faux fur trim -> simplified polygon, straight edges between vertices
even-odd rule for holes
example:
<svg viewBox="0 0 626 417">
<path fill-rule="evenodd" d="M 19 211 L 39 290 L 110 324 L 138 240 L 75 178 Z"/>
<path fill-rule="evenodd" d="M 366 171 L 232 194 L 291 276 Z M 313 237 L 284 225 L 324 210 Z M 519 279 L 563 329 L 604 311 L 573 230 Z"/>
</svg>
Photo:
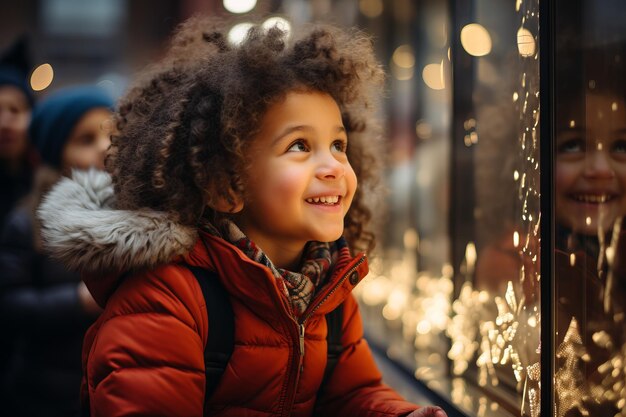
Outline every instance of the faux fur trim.
<svg viewBox="0 0 626 417">
<path fill-rule="evenodd" d="M 197 238 L 196 230 L 173 221 L 166 213 L 145 209 L 129 211 L 114 209 L 115 198 L 110 176 L 106 173 L 94 170 L 73 172 L 72 179 L 64 178 L 47 194 L 38 210 L 37 215 L 41 222 L 41 229 L 44 247 L 50 255 L 64 263 L 69 269 L 90 274 L 96 274 L 125 271 L 154 266 L 165 263 L 180 255 L 187 253 L 193 246 Z"/>
</svg>

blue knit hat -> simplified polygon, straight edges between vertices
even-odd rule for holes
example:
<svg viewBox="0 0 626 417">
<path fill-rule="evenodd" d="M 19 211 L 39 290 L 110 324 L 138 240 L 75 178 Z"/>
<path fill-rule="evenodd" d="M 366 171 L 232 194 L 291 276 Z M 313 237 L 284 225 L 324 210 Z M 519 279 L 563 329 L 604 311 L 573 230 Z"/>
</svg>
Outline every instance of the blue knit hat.
<svg viewBox="0 0 626 417">
<path fill-rule="evenodd" d="M 15 87 L 22 91 L 26 97 L 31 108 L 34 103 L 33 90 L 29 87 L 27 79 L 31 67 L 28 56 L 28 47 L 26 38 L 22 37 L 15 42 L 11 47 L 0 56 L 0 86 L 6 85 L 10 85 Z"/>
<path fill-rule="evenodd" d="M 29 129 L 29 135 L 32 142 L 39 152 L 44 162 L 56 168 L 60 168 L 63 149 L 72 131 L 84 114 L 95 108 L 107 108 L 112 110 L 113 100 L 105 91 L 97 87 L 84 86 L 82 87 L 75 87 L 59 90 L 36 106 L 33 112 Z"/>
</svg>

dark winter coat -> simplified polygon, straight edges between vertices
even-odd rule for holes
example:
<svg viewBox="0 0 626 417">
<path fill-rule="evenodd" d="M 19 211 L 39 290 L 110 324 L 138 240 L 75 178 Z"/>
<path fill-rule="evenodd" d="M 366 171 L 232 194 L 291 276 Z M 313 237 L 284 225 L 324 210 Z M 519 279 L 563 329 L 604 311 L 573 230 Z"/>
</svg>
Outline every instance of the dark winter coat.
<svg viewBox="0 0 626 417">
<path fill-rule="evenodd" d="M 88 327 L 95 319 L 84 312 L 79 302 L 77 290 L 80 275 L 68 271 L 59 263 L 37 251 L 34 244 L 32 214 L 28 208 L 20 207 L 10 214 L 0 236 L 0 327 L 3 337 L 3 345 L 10 350 L 2 377 L 2 395 L 7 403 L 2 403 L 3 414 L 9 408 L 8 416 L 73 416 L 78 412 L 81 373 L 80 355 L 83 337 Z"/>
</svg>

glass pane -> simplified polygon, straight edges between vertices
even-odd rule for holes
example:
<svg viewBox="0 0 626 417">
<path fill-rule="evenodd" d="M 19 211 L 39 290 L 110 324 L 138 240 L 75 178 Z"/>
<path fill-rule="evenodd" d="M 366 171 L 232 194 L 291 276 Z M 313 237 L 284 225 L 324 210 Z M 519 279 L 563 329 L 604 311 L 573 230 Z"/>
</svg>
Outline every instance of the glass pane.
<svg viewBox="0 0 626 417">
<path fill-rule="evenodd" d="M 356 288 L 363 306 L 362 312 L 370 342 L 384 350 L 391 358 L 403 364 L 420 378 L 437 380 L 448 371 L 446 355 L 448 348 L 445 332 L 449 317 L 452 288 L 452 270 L 449 263 L 448 209 L 451 95 L 449 47 L 449 16 L 446 2 L 435 0 L 417 2 L 405 0 L 385 3 L 387 38 L 380 39 L 389 45 L 386 59 L 389 79 L 389 98 L 387 102 L 387 129 L 388 167 L 385 180 L 387 190 L 377 258 L 372 260 L 370 276 Z"/>
<path fill-rule="evenodd" d="M 623 218 L 626 213 L 626 77 L 626 9 L 622 0 L 558 0 L 557 5 L 556 73 L 555 202 L 555 234 L 556 366 L 554 378 L 557 416 L 626 416 L 626 344 L 624 314 L 626 295 L 626 245 Z"/>
<path fill-rule="evenodd" d="M 454 109 L 456 130 L 452 139 L 459 166 L 456 179 L 464 184 L 453 193 L 453 234 L 454 244 L 453 259 L 456 272 L 452 323 L 448 330 L 452 343 L 449 356 L 452 360 L 452 372 L 478 384 L 482 390 L 516 415 L 538 416 L 540 408 L 539 378 L 540 374 L 540 299 L 539 178 L 539 101 L 538 20 L 539 2 L 535 0 L 504 2 L 493 0 L 477 0 L 459 24 L 462 50 L 455 56 L 455 105 Z M 473 88 L 466 91 L 468 82 Z M 482 415 L 493 415 L 488 410 Z M 466 64 L 466 55 L 472 56 Z"/>
<path fill-rule="evenodd" d="M 496 0 L 421 1 L 394 1 L 386 22 L 389 50 L 390 98 L 388 106 L 390 163 L 387 179 L 387 216 L 378 259 L 372 262 L 371 275 L 358 287 L 368 340 L 470 415 L 485 416 L 525 415 L 537 417 L 539 412 L 539 337 L 540 331 L 539 290 L 539 121 L 538 0 L 507 2 Z"/>
</svg>

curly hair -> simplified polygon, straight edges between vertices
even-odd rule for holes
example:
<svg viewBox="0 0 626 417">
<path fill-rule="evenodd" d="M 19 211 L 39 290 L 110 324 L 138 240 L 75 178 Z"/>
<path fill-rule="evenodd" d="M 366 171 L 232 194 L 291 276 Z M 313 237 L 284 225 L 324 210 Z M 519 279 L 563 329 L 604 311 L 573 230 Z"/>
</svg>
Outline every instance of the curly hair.
<svg viewBox="0 0 626 417">
<path fill-rule="evenodd" d="M 363 200 L 376 183 L 378 166 L 375 147 L 380 132 L 376 120 L 377 97 L 383 83 L 383 71 L 375 60 L 370 39 L 356 30 L 344 31 L 331 26 L 313 25 L 289 36 L 277 27 L 267 30 L 255 25 L 241 44 L 231 46 L 226 38 L 227 23 L 204 17 L 193 17 L 180 26 L 165 57 L 146 72 L 143 78 L 122 98 L 116 117 L 117 130 L 105 165 L 113 178 L 119 209 L 137 209 L 143 207 L 168 212 L 184 225 L 201 226 L 204 221 L 214 225 L 224 215 L 212 209 L 214 203 L 221 198 L 234 204 L 234 196 L 245 196 L 248 142 L 253 138 L 268 107 L 291 91 L 318 91 L 330 95 L 338 103 L 350 142 L 348 157 L 360 183 L 344 222 L 344 234 L 353 250 L 370 250 L 374 243 L 374 235 L 366 228 L 372 214 Z"/>
</svg>

